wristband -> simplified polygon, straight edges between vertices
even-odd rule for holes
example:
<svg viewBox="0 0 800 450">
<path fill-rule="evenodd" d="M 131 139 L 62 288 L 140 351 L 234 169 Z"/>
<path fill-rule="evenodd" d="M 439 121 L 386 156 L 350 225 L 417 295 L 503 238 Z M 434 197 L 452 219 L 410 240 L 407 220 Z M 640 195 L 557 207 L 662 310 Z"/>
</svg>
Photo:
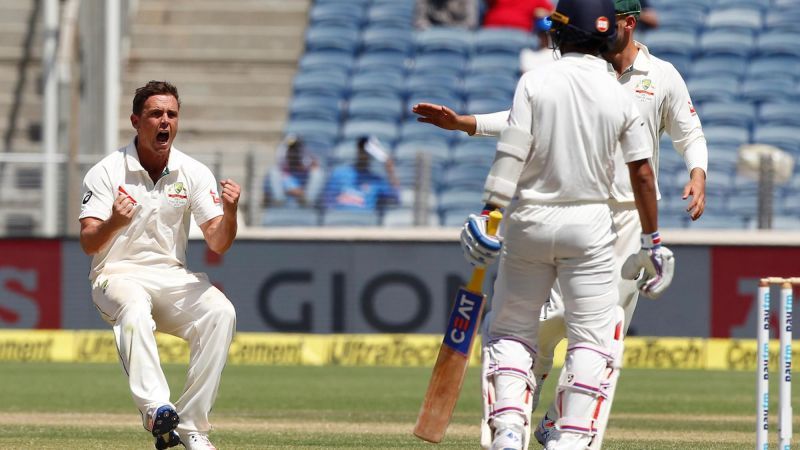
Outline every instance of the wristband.
<svg viewBox="0 0 800 450">
<path fill-rule="evenodd" d="M 641 234 L 641 247 L 645 249 L 654 249 L 659 248 L 661 244 L 661 240 L 660 235 L 658 231 L 651 234 L 647 233 Z"/>
</svg>

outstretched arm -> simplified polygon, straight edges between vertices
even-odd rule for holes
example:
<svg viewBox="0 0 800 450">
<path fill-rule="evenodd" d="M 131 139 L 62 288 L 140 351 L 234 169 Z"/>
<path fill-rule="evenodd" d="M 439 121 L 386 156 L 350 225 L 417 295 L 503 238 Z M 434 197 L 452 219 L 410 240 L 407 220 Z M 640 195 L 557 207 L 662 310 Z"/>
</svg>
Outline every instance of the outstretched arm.
<svg viewBox="0 0 800 450">
<path fill-rule="evenodd" d="M 418 121 L 432 124 L 442 129 L 462 131 L 472 135 L 476 133 L 476 121 L 474 116 L 470 115 L 460 115 L 451 109 L 443 105 L 424 103 L 420 103 L 413 106 L 412 111 L 419 116 Z"/>
</svg>

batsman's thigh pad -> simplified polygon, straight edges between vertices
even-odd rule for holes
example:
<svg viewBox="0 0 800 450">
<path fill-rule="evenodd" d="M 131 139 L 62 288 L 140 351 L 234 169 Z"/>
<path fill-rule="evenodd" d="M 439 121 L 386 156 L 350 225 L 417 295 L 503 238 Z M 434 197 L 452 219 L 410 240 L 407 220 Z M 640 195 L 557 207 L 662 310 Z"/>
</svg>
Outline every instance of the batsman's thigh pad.
<svg viewBox="0 0 800 450">
<path fill-rule="evenodd" d="M 131 320 L 135 317 L 140 317 L 144 320 L 149 320 L 152 329 L 155 330 L 155 324 L 152 319 L 152 299 L 146 290 L 138 283 L 122 275 L 113 275 L 105 276 L 101 275 L 94 282 L 91 293 L 93 302 L 104 321 L 113 326 L 121 319 Z"/>
<path fill-rule="evenodd" d="M 560 376 L 556 399 L 559 418 L 555 427 L 560 431 L 590 435 L 596 431 L 594 424 L 599 404 L 606 396 L 603 387 L 606 369 L 609 363 L 610 356 L 607 349 L 602 349 L 586 343 L 579 343 L 568 350 L 564 369 Z"/>
<path fill-rule="evenodd" d="M 481 380 L 484 405 L 484 415 L 483 422 L 488 426 L 482 426 L 482 433 L 481 442 L 487 449 L 493 438 L 494 430 L 509 426 L 519 426 L 521 430 L 529 425 L 531 413 L 531 393 L 535 386 L 531 371 L 534 355 L 533 349 L 519 341 L 505 338 L 501 338 L 489 342 L 483 347 L 482 358 L 482 375 Z"/>
<path fill-rule="evenodd" d="M 566 337 L 566 325 L 564 319 L 563 301 L 561 301 L 560 294 L 554 286 L 550 299 L 546 302 L 542 308 L 539 320 L 539 326 L 536 350 L 536 359 L 534 365 L 534 374 L 538 377 L 548 374 L 552 369 L 555 349 L 560 342 Z"/>
</svg>

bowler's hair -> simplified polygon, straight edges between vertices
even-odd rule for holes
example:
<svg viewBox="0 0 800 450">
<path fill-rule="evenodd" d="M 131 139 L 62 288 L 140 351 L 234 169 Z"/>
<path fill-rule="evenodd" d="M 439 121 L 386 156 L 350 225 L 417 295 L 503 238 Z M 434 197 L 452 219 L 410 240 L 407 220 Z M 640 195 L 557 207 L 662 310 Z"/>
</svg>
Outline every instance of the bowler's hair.
<svg viewBox="0 0 800 450">
<path fill-rule="evenodd" d="M 156 95 L 171 95 L 177 100 L 179 109 L 180 107 L 180 100 L 177 88 L 167 81 L 159 81 L 151 80 L 146 85 L 136 89 L 132 105 L 132 111 L 136 116 L 141 115 L 144 104 L 149 97 Z"/>
</svg>

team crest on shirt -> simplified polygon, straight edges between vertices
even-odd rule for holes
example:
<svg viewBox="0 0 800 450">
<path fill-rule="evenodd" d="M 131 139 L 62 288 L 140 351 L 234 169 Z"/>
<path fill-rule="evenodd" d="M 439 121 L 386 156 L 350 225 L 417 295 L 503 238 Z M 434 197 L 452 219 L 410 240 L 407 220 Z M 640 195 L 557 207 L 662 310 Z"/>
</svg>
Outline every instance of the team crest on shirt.
<svg viewBox="0 0 800 450">
<path fill-rule="evenodd" d="M 655 95 L 655 86 L 651 79 L 645 78 L 638 82 L 634 91 L 637 96 L 638 97 L 643 100 L 647 100 L 651 101 Z"/>
<path fill-rule="evenodd" d="M 176 208 L 185 206 L 188 202 L 187 191 L 184 182 L 176 182 L 166 187 L 167 200 L 170 205 Z"/>
</svg>

